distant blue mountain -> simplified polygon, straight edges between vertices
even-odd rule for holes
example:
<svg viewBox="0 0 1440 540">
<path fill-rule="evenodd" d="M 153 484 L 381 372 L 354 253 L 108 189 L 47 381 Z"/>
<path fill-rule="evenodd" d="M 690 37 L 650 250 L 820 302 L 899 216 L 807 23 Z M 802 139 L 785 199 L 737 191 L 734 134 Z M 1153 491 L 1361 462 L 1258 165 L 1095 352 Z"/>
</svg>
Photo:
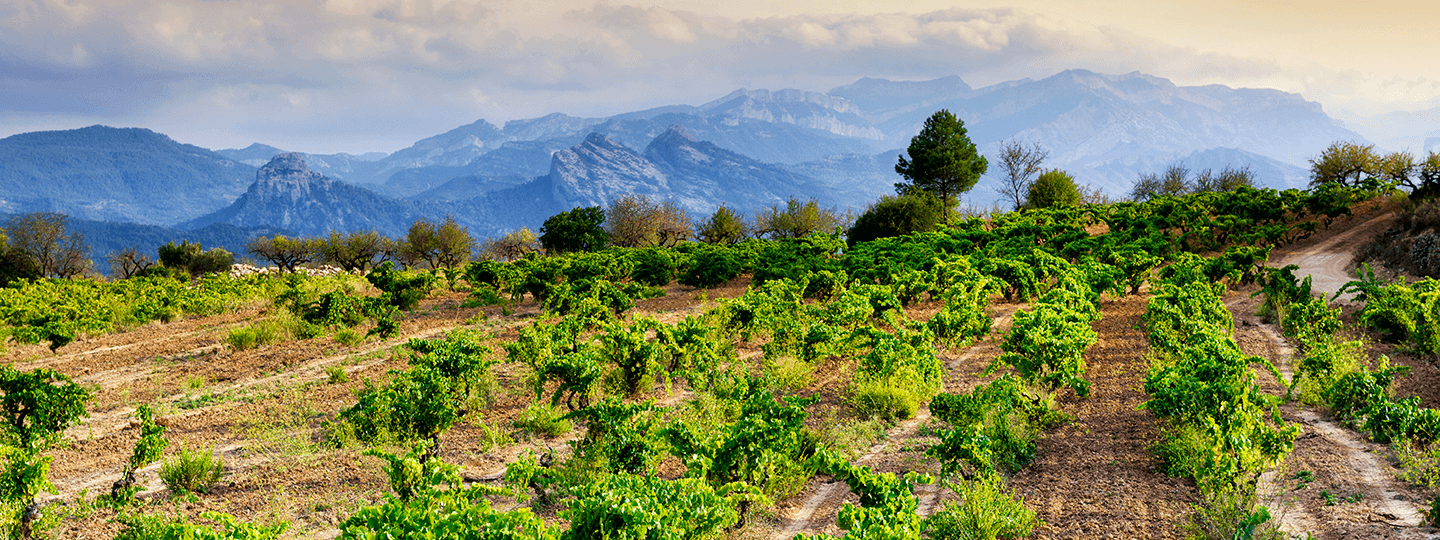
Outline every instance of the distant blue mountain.
<svg viewBox="0 0 1440 540">
<path fill-rule="evenodd" d="M 79 219 L 125 221 L 149 224 L 170 224 L 223 207 L 245 190 L 255 173 L 255 168 L 226 158 L 204 148 L 178 143 L 166 136 L 146 129 L 93 126 L 76 130 L 24 133 L 0 140 L 0 212 L 19 213 L 38 211 L 58 211 Z"/>
<path fill-rule="evenodd" d="M 821 93 L 792 90 L 741 89 L 700 105 L 672 105 L 595 119 L 554 114 L 497 125 L 479 119 L 387 155 L 301 155 L 315 179 L 302 197 L 277 185 L 255 192 L 256 164 L 267 165 L 282 149 L 258 143 L 247 148 L 212 152 L 146 130 L 93 127 L 78 130 L 24 134 L 0 140 L 0 212 L 63 211 L 78 218 L 199 227 L 213 223 L 283 227 L 300 233 L 362 227 L 394 232 L 417 217 L 455 215 L 478 233 L 490 234 L 539 223 L 550 214 L 579 205 L 603 204 L 625 192 L 675 199 L 699 214 L 722 204 L 753 210 L 794 195 L 856 210 L 893 189 L 896 159 L 930 114 L 943 107 L 960 116 L 982 153 L 993 157 L 1006 139 L 1038 143 L 1051 153 L 1044 166 L 1066 170 L 1080 182 L 1123 197 L 1139 175 L 1179 162 L 1194 170 L 1249 165 L 1262 185 L 1286 187 L 1304 185 L 1306 161 L 1335 140 L 1364 140 L 1295 93 L 1214 86 L 1184 87 L 1144 74 L 1108 75 L 1073 69 L 1041 80 L 1022 79 L 974 89 L 957 76 L 919 82 L 868 78 Z M 990 173 L 962 200 L 985 207 L 998 200 L 994 158 Z"/>
</svg>

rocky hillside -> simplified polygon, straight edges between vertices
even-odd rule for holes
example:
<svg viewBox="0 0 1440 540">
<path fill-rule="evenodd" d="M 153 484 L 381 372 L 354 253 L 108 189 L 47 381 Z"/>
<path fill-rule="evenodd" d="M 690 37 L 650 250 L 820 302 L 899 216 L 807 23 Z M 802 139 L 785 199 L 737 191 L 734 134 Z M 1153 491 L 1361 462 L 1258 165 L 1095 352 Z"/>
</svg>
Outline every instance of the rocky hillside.
<svg viewBox="0 0 1440 540">
<path fill-rule="evenodd" d="M 147 129 L 94 126 L 74 130 L 25 133 L 0 139 L 0 213 L 23 213 L 39 211 L 63 212 L 77 219 L 117 221 L 167 225 L 220 209 L 242 193 L 255 174 L 255 168 L 226 158 L 204 148 L 183 144 Z"/>
<path fill-rule="evenodd" d="M 302 154 L 286 153 L 277 156 L 257 172 L 254 182 L 247 191 L 226 208 L 181 224 L 179 228 L 196 229 L 219 223 L 244 227 L 269 226 L 287 229 L 303 235 L 319 235 L 334 231 L 353 231 L 374 229 L 391 236 L 402 235 L 414 220 L 423 215 L 413 202 L 389 198 L 360 187 L 340 182 L 309 170 Z"/>
</svg>

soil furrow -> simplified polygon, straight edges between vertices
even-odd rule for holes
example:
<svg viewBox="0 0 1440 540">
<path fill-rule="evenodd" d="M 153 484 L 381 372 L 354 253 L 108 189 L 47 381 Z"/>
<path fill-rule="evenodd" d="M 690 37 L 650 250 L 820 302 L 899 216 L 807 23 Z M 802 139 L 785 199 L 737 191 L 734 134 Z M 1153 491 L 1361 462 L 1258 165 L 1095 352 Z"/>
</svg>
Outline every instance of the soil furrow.
<svg viewBox="0 0 1440 540">
<path fill-rule="evenodd" d="M 1046 524 L 1037 530 L 1034 538 L 1183 538 L 1177 522 L 1189 514 L 1195 491 L 1187 481 L 1166 476 L 1158 459 L 1148 448 L 1161 437 L 1158 422 L 1150 412 L 1136 409 L 1146 398 L 1141 389 L 1147 369 L 1148 342 L 1139 320 L 1147 304 L 1144 296 L 1132 296 L 1103 303 L 1103 319 L 1092 324 L 1100 339 L 1084 353 L 1087 365 L 1086 377 L 1092 384 L 1090 398 L 1079 398 L 1068 392 L 1058 401 L 1061 410 L 1074 416 L 1074 422 L 1055 430 L 1040 441 L 1036 460 L 1012 477 L 1011 486 Z"/>
</svg>

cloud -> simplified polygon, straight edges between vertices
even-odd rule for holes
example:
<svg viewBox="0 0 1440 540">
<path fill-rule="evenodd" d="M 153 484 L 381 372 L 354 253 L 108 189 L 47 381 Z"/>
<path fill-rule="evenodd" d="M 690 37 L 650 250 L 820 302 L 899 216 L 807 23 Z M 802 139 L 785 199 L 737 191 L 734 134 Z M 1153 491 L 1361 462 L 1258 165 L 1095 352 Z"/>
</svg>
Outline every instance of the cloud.
<svg viewBox="0 0 1440 540">
<path fill-rule="evenodd" d="M 243 145 L 254 139 L 317 146 L 337 145 L 350 150 L 391 149 L 482 116 L 496 122 L 559 111 L 580 115 L 602 115 L 669 103 L 699 103 L 741 87 L 796 88 L 822 91 L 864 76 L 915 79 L 959 74 L 976 87 L 1022 77 L 1040 78 L 1071 67 L 1119 74 L 1137 70 L 1187 84 L 1259 85 L 1354 102 L 1434 103 L 1440 91 L 1435 81 L 1293 66 L 1173 46 L 1157 38 L 1020 9 L 948 9 L 921 13 L 813 14 L 741 18 L 618 3 L 539 3 L 520 0 L 328 0 L 324 2 L 244 1 L 13 0 L 0 8 L 0 110 L 33 123 L 35 115 L 86 116 L 141 124 L 181 137 L 188 129 L 210 145 Z"/>
</svg>

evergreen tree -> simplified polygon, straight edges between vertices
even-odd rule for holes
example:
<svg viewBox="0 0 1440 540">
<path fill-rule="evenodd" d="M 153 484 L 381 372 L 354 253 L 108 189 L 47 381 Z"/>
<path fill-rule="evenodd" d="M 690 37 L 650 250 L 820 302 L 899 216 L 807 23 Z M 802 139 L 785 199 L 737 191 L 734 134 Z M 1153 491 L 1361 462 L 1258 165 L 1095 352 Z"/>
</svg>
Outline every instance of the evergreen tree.
<svg viewBox="0 0 1440 540">
<path fill-rule="evenodd" d="M 920 133 L 913 138 L 907 151 L 909 159 L 902 155 L 894 170 L 908 181 L 895 184 L 897 192 L 902 195 L 917 191 L 927 191 L 939 197 L 947 209 L 954 206 L 953 199 L 972 188 L 987 169 L 988 163 L 985 157 L 978 154 L 976 146 L 968 137 L 963 122 L 947 110 L 942 109 L 927 119 Z"/>
</svg>

